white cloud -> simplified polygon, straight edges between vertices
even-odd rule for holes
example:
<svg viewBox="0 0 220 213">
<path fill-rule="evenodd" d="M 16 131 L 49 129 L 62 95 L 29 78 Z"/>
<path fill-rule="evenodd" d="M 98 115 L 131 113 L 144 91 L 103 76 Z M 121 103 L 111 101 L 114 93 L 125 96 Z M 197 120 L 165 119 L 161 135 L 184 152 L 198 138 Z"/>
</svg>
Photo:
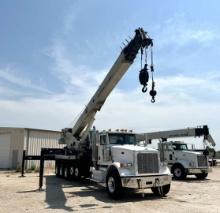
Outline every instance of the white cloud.
<svg viewBox="0 0 220 213">
<path fill-rule="evenodd" d="M 219 100 L 213 101 L 211 103 L 207 102 L 205 98 L 199 101 L 195 98 L 202 95 L 197 93 L 198 86 L 203 91 L 214 92 L 219 96 L 220 91 L 218 81 L 219 77 L 215 72 L 214 74 L 200 77 L 184 76 L 177 75 L 164 78 L 156 78 L 158 93 L 155 104 L 151 104 L 149 95 L 141 93 L 140 87 L 128 92 L 118 89 L 114 90 L 107 100 L 101 111 L 97 113 L 95 124 L 99 130 L 111 128 L 113 129 L 122 128 L 132 129 L 138 132 L 142 132 L 193 127 L 199 125 L 208 124 L 211 128 L 210 130 L 216 140 L 220 139 L 218 132 L 220 128 L 219 120 L 217 116 L 220 110 L 220 104 Z M 66 84 L 72 84 L 65 93 L 57 94 L 52 94 L 45 98 L 25 98 L 18 100 L 0 100 L 0 126 L 14 126 L 53 129 L 58 130 L 69 125 L 84 108 L 102 80 L 104 76 L 105 71 L 96 72 L 87 70 L 88 68 L 79 73 L 72 62 L 61 55 L 56 60 L 56 64 L 60 63 L 59 75 L 66 74 Z M 79 94 L 74 94 L 73 87 L 79 90 Z M 75 75 L 74 80 L 70 79 L 73 71 Z M 85 77 L 81 75 L 84 71 Z M 87 80 L 91 78 L 91 82 Z M 68 71 L 71 67 L 71 72 Z"/>
<path fill-rule="evenodd" d="M 157 83 L 158 91 L 160 95 L 161 102 L 166 103 L 168 99 L 171 102 L 178 103 L 178 104 L 186 102 L 186 101 L 192 103 L 200 103 L 202 104 L 208 102 L 206 101 L 210 101 L 211 103 L 220 101 L 217 97 L 220 97 L 220 81 L 219 76 L 215 74 L 208 73 L 205 75 L 201 75 L 200 77 L 190 76 L 186 76 L 180 75 L 161 77 L 157 79 Z"/>
<path fill-rule="evenodd" d="M 220 128 L 219 120 L 218 116 L 220 108 L 220 103 L 202 103 L 174 103 L 168 100 L 165 105 L 160 104 L 159 97 L 155 104 L 150 104 L 150 98 L 140 92 L 134 91 L 128 94 L 118 90 L 114 90 L 114 91 L 107 100 L 101 111 L 97 113 L 95 124 L 99 130 L 113 128 L 111 129 L 123 128 L 132 129 L 138 132 L 143 132 L 191 127 L 199 125 L 208 124 L 211 132 L 217 142 L 220 138 L 218 133 Z M 76 101 L 71 96 L 65 95 L 66 96 L 59 95 L 57 96 L 52 96 L 47 99 L 33 99 L 28 98 L 16 101 L 0 101 L 0 126 L 17 126 L 38 128 L 53 129 L 57 130 L 70 125 L 68 125 L 78 114 L 84 107 L 84 103 Z"/>
<path fill-rule="evenodd" d="M 23 88 L 35 90 L 39 92 L 43 92 L 48 94 L 52 93 L 50 91 L 44 88 L 39 85 L 36 85 L 28 79 L 22 76 L 18 76 L 21 74 L 14 68 L 9 67 L 11 66 L 7 66 L 7 67 L 0 69 L 0 79 L 5 81 L 14 85 L 16 85 Z"/>
<path fill-rule="evenodd" d="M 176 48 L 182 47 L 187 44 L 191 42 L 196 42 L 203 46 L 208 45 L 212 42 L 216 42 L 215 41 L 220 39 L 219 29 L 215 27 L 212 26 L 202 25 L 193 21 L 189 22 L 187 19 L 187 15 L 183 13 L 181 14 L 176 14 L 155 27 L 155 30 L 157 33 L 155 40 L 159 41 L 157 46 L 162 47 L 167 45 L 171 45 L 171 44 L 176 46 Z"/>
<path fill-rule="evenodd" d="M 52 59 L 53 63 L 52 69 L 53 69 L 56 76 L 60 79 L 66 94 L 68 94 L 77 99 L 84 100 L 85 103 L 93 93 L 98 85 L 99 85 L 107 72 L 107 69 L 104 69 L 96 71 L 84 65 L 76 66 L 73 61 L 66 48 L 61 38 L 53 40 L 53 45 L 49 48 L 47 52 L 48 56 Z"/>
</svg>

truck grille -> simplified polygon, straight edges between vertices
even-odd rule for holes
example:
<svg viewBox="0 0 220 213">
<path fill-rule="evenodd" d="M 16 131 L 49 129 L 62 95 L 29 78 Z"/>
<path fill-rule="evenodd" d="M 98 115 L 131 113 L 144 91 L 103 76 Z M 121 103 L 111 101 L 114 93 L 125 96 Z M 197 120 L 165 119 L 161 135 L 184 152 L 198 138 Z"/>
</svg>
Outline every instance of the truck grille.
<svg viewBox="0 0 220 213">
<path fill-rule="evenodd" d="M 198 155 L 197 157 L 198 163 L 198 167 L 207 167 L 208 166 L 207 161 L 207 160 L 206 156 L 202 155 Z"/>
<path fill-rule="evenodd" d="M 156 153 L 139 153 L 137 156 L 138 169 L 138 173 L 140 174 L 145 173 L 158 173 L 159 171 L 159 167 L 158 154 Z"/>
</svg>

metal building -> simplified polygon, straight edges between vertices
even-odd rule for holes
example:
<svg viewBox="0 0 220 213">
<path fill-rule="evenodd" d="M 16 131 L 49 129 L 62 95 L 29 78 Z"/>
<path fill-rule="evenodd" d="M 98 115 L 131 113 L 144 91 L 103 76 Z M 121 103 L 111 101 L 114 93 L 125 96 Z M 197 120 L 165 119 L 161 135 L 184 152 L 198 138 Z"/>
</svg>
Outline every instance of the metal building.
<svg viewBox="0 0 220 213">
<path fill-rule="evenodd" d="M 40 155 L 41 148 L 62 148 L 64 145 L 57 144 L 60 137 L 60 132 L 56 131 L 36 129 L 26 128 L 18 128 L 0 127 L 0 169 L 17 169 L 21 168 L 22 160 L 23 150 L 26 150 L 26 155 Z M 27 161 L 27 168 L 35 168 L 39 167 L 39 161 Z M 49 166 L 53 167 L 54 163 L 48 160 L 45 165 L 46 167 Z"/>
</svg>

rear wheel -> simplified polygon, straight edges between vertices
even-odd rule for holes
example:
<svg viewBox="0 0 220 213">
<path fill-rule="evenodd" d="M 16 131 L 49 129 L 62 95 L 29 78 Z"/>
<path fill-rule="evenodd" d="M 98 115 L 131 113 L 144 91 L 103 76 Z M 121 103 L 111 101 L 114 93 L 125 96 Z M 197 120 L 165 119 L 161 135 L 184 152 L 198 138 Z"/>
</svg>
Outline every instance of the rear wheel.
<svg viewBox="0 0 220 213">
<path fill-rule="evenodd" d="M 59 168 L 59 175 L 60 177 L 64 177 L 64 170 L 63 165 L 64 164 L 60 163 Z"/>
<path fill-rule="evenodd" d="M 74 169 L 74 179 L 76 180 L 80 180 L 81 179 L 81 175 L 80 172 L 79 167 L 76 166 Z"/>
<path fill-rule="evenodd" d="M 56 163 L 55 168 L 55 175 L 58 176 L 59 176 L 59 165 L 60 164 Z"/>
<path fill-rule="evenodd" d="M 121 179 L 119 175 L 117 170 L 115 169 L 111 169 L 108 173 L 106 180 L 107 191 L 110 198 L 117 199 L 119 199 L 121 197 L 122 193 L 122 188 Z"/>
<path fill-rule="evenodd" d="M 186 173 L 184 167 L 181 165 L 174 165 L 174 167 L 172 169 L 173 177 L 177 180 L 182 180 L 186 178 Z"/>
<path fill-rule="evenodd" d="M 65 179 L 69 179 L 69 166 L 65 166 L 64 168 L 63 175 Z"/>
<path fill-rule="evenodd" d="M 74 177 L 74 166 L 70 166 L 69 169 L 69 174 L 71 179 L 75 178 Z"/>
<path fill-rule="evenodd" d="M 198 178 L 196 179 L 198 179 L 202 180 L 206 178 L 208 175 L 209 174 L 204 172 L 202 173 L 194 175 Z"/>
<path fill-rule="evenodd" d="M 154 195 L 159 196 L 164 196 L 169 193 L 170 189 L 170 184 L 167 184 L 169 185 L 165 185 L 160 187 L 152 187 L 151 189 Z"/>
</svg>

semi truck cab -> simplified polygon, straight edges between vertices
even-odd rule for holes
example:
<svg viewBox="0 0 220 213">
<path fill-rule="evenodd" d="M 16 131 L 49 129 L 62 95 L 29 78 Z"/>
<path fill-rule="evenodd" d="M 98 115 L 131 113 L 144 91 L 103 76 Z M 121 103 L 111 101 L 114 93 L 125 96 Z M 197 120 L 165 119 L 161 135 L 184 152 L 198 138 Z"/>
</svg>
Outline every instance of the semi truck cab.
<svg viewBox="0 0 220 213">
<path fill-rule="evenodd" d="M 211 171 L 208 163 L 209 153 L 208 149 L 215 146 L 215 142 L 209 132 L 209 129 L 207 125 L 202 125 L 204 126 L 200 126 L 193 128 L 189 128 L 173 130 L 153 132 L 144 133 L 138 134 L 138 142 L 146 146 L 147 145 L 151 144 L 152 140 L 159 140 L 158 147 L 159 152 L 160 150 L 161 161 L 166 162 L 171 170 L 175 179 L 185 179 L 187 175 L 195 175 L 199 179 L 204 179 L 208 176 L 208 172 Z M 189 149 L 188 145 L 182 141 L 168 141 L 168 139 L 184 138 L 187 137 L 203 137 L 203 145 L 205 149 L 199 150 Z"/>
<path fill-rule="evenodd" d="M 155 149 L 153 149 L 136 145 L 136 134 L 131 132 L 119 131 L 111 132 L 113 131 L 104 131 L 100 132 L 98 137 L 91 137 L 94 138 L 99 138 L 100 140 L 95 142 L 96 146 L 91 150 L 97 150 L 97 152 L 93 154 L 93 164 L 94 166 L 91 171 L 92 173 L 92 180 L 106 186 L 109 195 L 114 198 L 119 196 L 123 188 L 129 188 L 140 189 L 151 188 L 153 192 L 158 195 L 164 195 L 168 193 L 170 189 L 171 178 L 171 174 L 169 168 L 164 163 L 160 162 L 159 152 Z"/>
<path fill-rule="evenodd" d="M 203 179 L 207 177 L 210 170 L 208 162 L 208 156 L 206 152 L 204 151 L 197 152 L 196 150 L 192 150 L 188 148 L 188 146 L 185 142 L 181 141 L 168 141 L 164 143 L 162 142 L 158 144 L 158 148 L 160 152 L 162 159 L 163 160 L 168 163 L 168 165 L 172 172 L 175 179 L 182 179 L 186 178 L 187 175 L 194 175 L 199 179 Z"/>
</svg>

